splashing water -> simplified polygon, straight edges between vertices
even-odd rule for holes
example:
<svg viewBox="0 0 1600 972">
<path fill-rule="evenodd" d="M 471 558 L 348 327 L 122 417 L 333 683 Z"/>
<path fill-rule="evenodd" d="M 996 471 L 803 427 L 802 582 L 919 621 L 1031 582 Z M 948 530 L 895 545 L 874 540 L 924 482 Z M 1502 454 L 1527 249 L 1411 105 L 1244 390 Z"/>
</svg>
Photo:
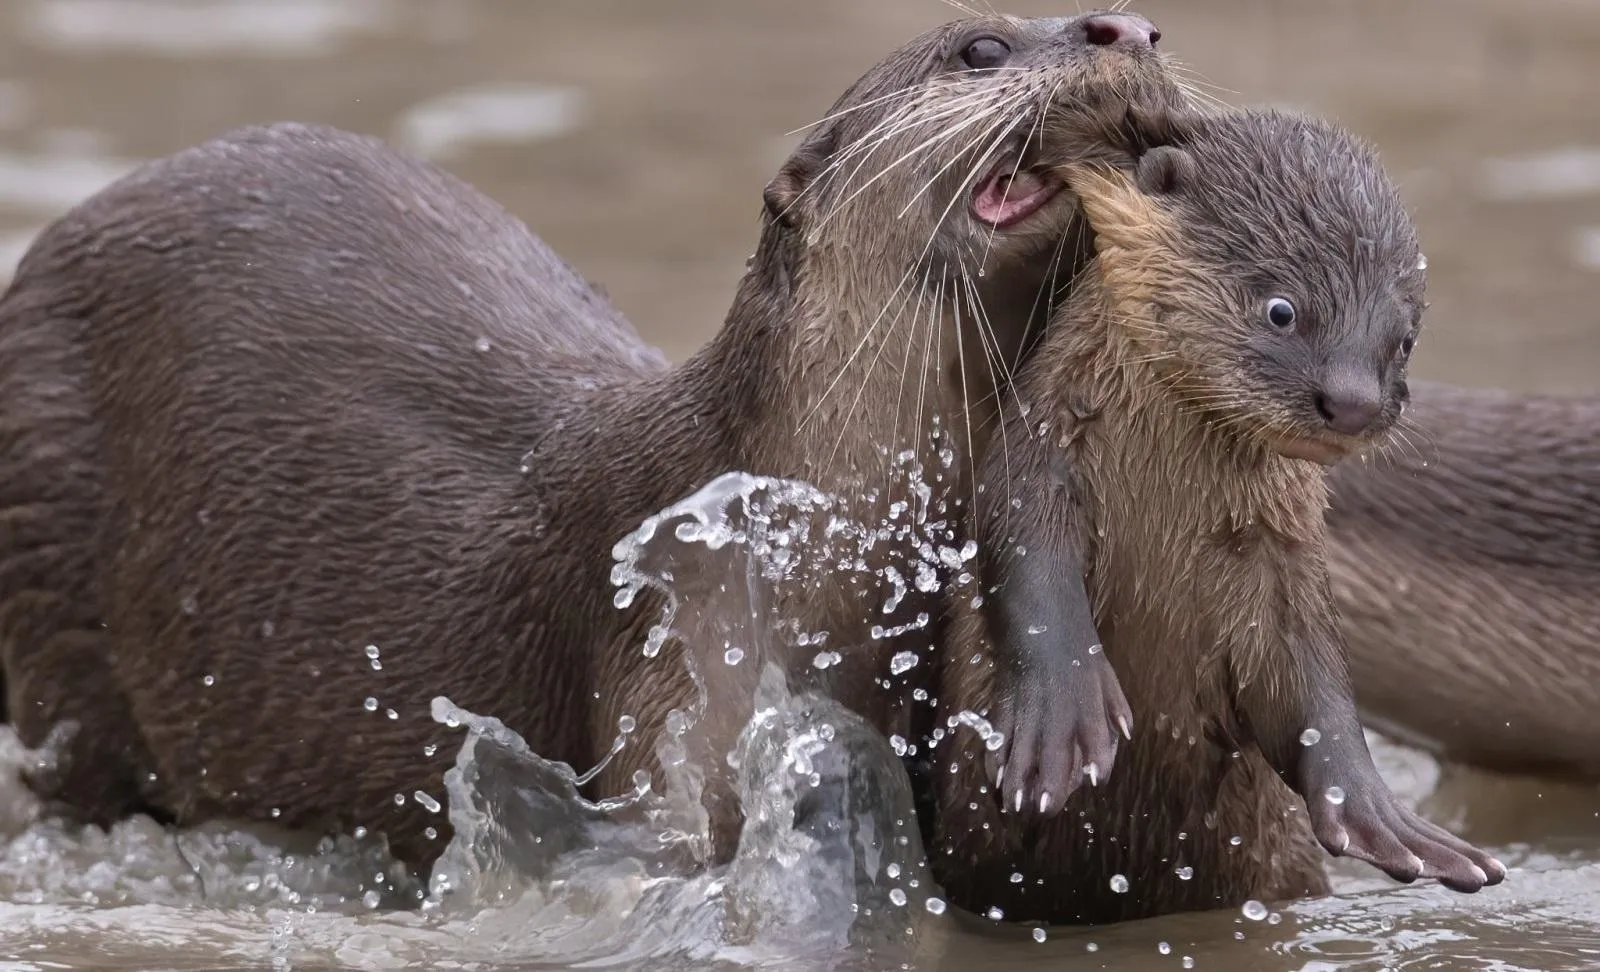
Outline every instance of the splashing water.
<svg viewBox="0 0 1600 972">
<path fill-rule="evenodd" d="M 914 560 L 898 570 L 907 598 L 922 587 L 917 562 L 962 571 L 976 551 L 955 545 L 936 518 L 901 509 L 895 529 L 855 525 L 835 501 L 802 484 L 731 475 L 649 519 L 616 549 L 619 604 L 645 595 L 662 599 L 662 618 L 639 649 L 642 664 L 690 666 L 699 702 L 674 715 L 656 753 L 663 771 L 610 798 L 591 802 L 579 790 L 589 774 L 541 757 L 499 720 L 435 699 L 432 717 L 461 733 L 441 808 L 455 833 L 425 887 L 390 858 L 381 840 L 364 832 L 315 842 L 268 827 L 204 826 L 174 834 L 141 817 L 101 832 L 47 820 L 22 792 L 0 787 L 0 827 L 12 836 L 0 860 L 0 956 L 40 968 L 399 968 L 880 969 L 961 967 L 982 962 L 996 969 L 1054 968 L 1086 956 L 1118 968 L 1281 968 L 1285 952 L 1312 952 L 1331 969 L 1402 965 L 1415 942 L 1449 952 L 1453 927 L 1467 927 L 1479 942 L 1506 941 L 1505 956 L 1525 956 L 1530 928 L 1548 935 L 1551 962 L 1600 944 L 1600 924 L 1581 919 L 1582 902 L 1598 900 L 1581 858 L 1563 865 L 1546 854 L 1504 855 L 1544 871 L 1537 886 L 1522 881 L 1514 907 L 1499 891 L 1464 900 L 1430 886 L 1395 892 L 1363 870 L 1334 868 L 1343 890 L 1361 895 L 1272 910 L 1251 908 L 1090 931 L 1003 925 L 1004 915 L 978 915 L 983 938 L 968 932 L 929 878 L 901 756 L 917 744 L 883 735 L 778 664 L 780 646 L 818 676 L 831 675 L 860 649 L 831 633 L 800 630 L 781 615 L 782 597 L 831 571 L 876 578 L 892 596 L 901 592 L 868 555 L 885 542 L 910 539 Z M 730 771 L 746 817 L 736 854 L 726 867 L 705 868 L 708 834 L 701 796 L 711 773 Z M 749 712 L 732 752 L 719 761 L 694 750 L 696 724 L 712 701 Z M 999 744 L 999 734 L 977 713 L 945 713 L 941 725 Z M 28 753 L 0 731 L 0 773 L 50 759 L 50 752 Z M 637 730 L 630 715 L 618 721 L 618 750 Z M 401 797 L 431 809 L 442 801 L 424 793 Z M 929 664 L 885 663 L 908 676 Z M 737 667 L 722 662 L 731 646 L 745 655 Z M 55 957 L 93 956 L 78 966 Z M 1177 865 L 1173 881 L 1193 877 Z"/>
</svg>

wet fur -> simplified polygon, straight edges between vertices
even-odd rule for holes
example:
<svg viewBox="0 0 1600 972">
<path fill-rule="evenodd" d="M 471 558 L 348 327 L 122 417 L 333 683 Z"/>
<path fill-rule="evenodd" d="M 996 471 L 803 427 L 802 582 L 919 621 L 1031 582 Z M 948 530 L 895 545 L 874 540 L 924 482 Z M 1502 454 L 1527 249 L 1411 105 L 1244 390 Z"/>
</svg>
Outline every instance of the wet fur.
<svg viewBox="0 0 1600 972">
<path fill-rule="evenodd" d="M 1367 462 L 1342 464 L 1331 473 L 1329 568 L 1350 651 L 1357 700 L 1371 725 L 1450 759 L 1495 770 L 1597 781 L 1600 773 L 1600 605 L 1600 438 L 1600 403 L 1592 398 L 1518 394 L 1416 382 L 1405 439 Z"/>
<path fill-rule="evenodd" d="M 671 369 L 597 293 L 514 218 L 462 182 L 372 140 L 325 128 L 285 125 L 242 130 L 146 166 L 78 206 L 37 238 L 0 306 L 0 638 L 10 710 L 24 743 L 39 746 L 62 719 L 80 727 L 54 768 L 30 775 L 30 784 L 59 811 L 100 823 L 149 808 L 188 823 L 215 817 L 267 819 L 302 829 L 385 831 L 401 858 L 424 865 L 444 847 L 449 827 L 411 798 L 420 789 L 438 798 L 459 737 L 429 718 L 434 695 L 506 722 L 542 754 L 585 769 L 608 752 L 624 714 L 640 727 L 592 789 L 616 794 L 656 766 L 655 744 L 669 709 L 691 707 L 696 693 L 674 646 L 652 661 L 639 650 L 661 604 L 647 597 L 625 612 L 611 606 L 610 547 L 643 518 L 729 469 L 800 478 L 847 495 L 878 495 L 853 511 L 868 520 L 896 497 L 889 462 L 904 447 L 931 459 L 930 421 L 940 413 L 964 458 L 943 488 L 957 498 L 980 442 L 966 442 L 965 409 L 998 409 L 998 383 L 1042 318 L 1071 219 L 1070 206 L 992 241 L 943 204 L 970 184 L 991 143 L 926 138 L 949 127 L 941 103 L 989 136 L 1059 138 L 1040 118 L 1081 95 L 1168 91 L 1158 60 L 1084 73 L 1082 49 L 1058 41 L 1072 21 L 985 20 L 930 31 L 869 72 L 813 131 L 767 193 L 760 240 L 721 332 L 685 365 Z M 885 730 L 904 723 L 899 701 L 874 678 L 902 643 L 865 637 L 877 596 L 840 585 L 778 610 L 847 644 L 871 644 L 814 681 Z M 1031 72 L 922 82 L 950 74 L 952 45 L 978 27 L 1033 37 Z M 737 698 L 713 700 L 692 741 L 702 765 L 717 768 L 748 711 Z M 739 815 L 730 781 L 714 774 L 705 796 L 717 858 L 729 854 Z M 1111 154 L 1091 116 L 1067 145 Z M 914 594 L 901 613 L 933 608 Z"/>
<path fill-rule="evenodd" d="M 1279 356 L 1256 350 L 1255 288 L 1235 286 L 1241 272 L 1315 245 L 1341 246 L 1345 227 L 1378 227 L 1370 251 L 1312 254 L 1283 268 L 1280 283 L 1326 288 L 1324 333 L 1312 332 L 1326 359 L 1367 358 L 1385 375 L 1391 415 L 1404 399 L 1404 366 L 1386 366 L 1420 304 L 1415 237 L 1370 153 L 1317 123 L 1268 114 L 1207 124 L 1210 133 L 1178 171 L 1139 168 L 1139 189 L 1122 174 L 1094 174 L 1074 181 L 1097 237 L 1098 259 L 1070 295 L 1043 346 L 1018 376 L 1017 394 L 1035 409 L 1011 434 L 1023 476 L 1011 484 L 1017 518 L 990 516 L 981 531 L 986 542 L 1027 544 L 1019 569 L 1059 572 L 1081 552 L 1096 625 L 1137 722 L 1109 780 L 1079 789 L 1056 816 L 1000 811 L 982 768 L 983 749 L 969 733 L 955 733 L 938 763 L 953 767 L 940 792 L 933 863 L 953 901 L 978 912 L 997 905 L 1012 919 L 1102 922 L 1326 892 L 1318 838 L 1366 829 L 1362 815 L 1382 823 L 1356 842 L 1388 846 L 1382 827 L 1424 846 L 1446 838 L 1399 818 L 1360 737 L 1324 560 L 1324 468 L 1276 453 L 1271 433 L 1310 425 L 1297 396 L 1284 395 Z M 981 612 L 959 601 L 941 671 L 943 706 L 992 713 L 1001 694 L 1015 690 L 1005 676 L 1010 647 L 992 642 Z M 1329 167 L 1319 178 L 1359 196 L 1348 212 L 1337 192 L 1288 215 L 1269 202 L 1279 170 L 1253 162 L 1302 137 L 1314 148 L 1289 153 Z M 1316 800 L 1310 816 L 1297 793 L 1321 795 L 1332 778 L 1350 792 L 1344 809 Z M 1164 205 L 1166 176 L 1202 189 Z M 1342 297 L 1343 262 L 1371 276 Z M 1357 296 L 1395 300 L 1394 308 L 1347 306 Z M 989 489 L 1002 484 L 991 456 L 979 480 Z M 1298 742 L 1307 726 L 1322 730 L 1321 749 Z M 1129 881 L 1126 894 L 1111 889 L 1115 874 Z M 1009 596 L 1002 587 L 982 592 L 989 601 Z M 1335 233 L 1314 233 L 1330 213 Z M 1232 232 L 1232 254 L 1215 244 Z"/>
</svg>

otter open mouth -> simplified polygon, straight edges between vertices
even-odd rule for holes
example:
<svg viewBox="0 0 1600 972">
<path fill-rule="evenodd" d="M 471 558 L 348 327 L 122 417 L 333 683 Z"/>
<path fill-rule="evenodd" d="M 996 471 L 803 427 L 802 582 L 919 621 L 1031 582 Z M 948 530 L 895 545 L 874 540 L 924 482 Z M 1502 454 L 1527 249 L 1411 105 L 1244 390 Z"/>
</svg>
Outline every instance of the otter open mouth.
<svg viewBox="0 0 1600 972">
<path fill-rule="evenodd" d="M 974 188 L 971 209 L 974 218 L 997 229 L 1012 226 L 1028 218 L 1041 209 L 1063 189 L 1063 182 L 1052 173 L 1038 168 L 1023 166 L 1018 159 L 1009 159 L 996 164 Z"/>
</svg>

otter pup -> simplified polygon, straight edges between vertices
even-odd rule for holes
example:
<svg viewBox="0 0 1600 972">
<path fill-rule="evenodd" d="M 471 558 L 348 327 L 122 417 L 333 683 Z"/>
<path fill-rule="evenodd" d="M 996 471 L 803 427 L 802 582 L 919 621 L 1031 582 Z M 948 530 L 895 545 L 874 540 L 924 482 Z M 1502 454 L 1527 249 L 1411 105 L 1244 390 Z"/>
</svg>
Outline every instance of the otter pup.
<svg viewBox="0 0 1600 972">
<path fill-rule="evenodd" d="M 673 645 L 656 660 L 640 651 L 663 606 L 657 596 L 614 607 L 609 552 L 641 520 L 729 470 L 792 478 L 859 501 L 848 513 L 872 524 L 912 492 L 894 473 L 907 452 L 932 469 L 947 451 L 958 457 L 926 497 L 932 507 L 967 492 L 998 382 L 1044 325 L 1048 294 L 1078 269 L 1073 203 L 1038 158 L 1123 159 L 1128 149 L 1104 137 L 1129 103 L 1179 103 L 1149 21 L 1124 12 L 1054 19 L 970 18 L 929 31 L 873 66 L 833 107 L 768 185 L 759 240 L 720 334 L 676 369 L 521 223 L 457 179 L 368 138 L 299 124 L 245 129 L 148 165 L 79 205 L 37 238 L 0 305 L 0 642 L 11 711 L 26 744 L 71 729 L 54 769 L 30 780 L 42 796 L 82 818 L 102 822 L 143 807 L 188 823 L 215 817 L 270 819 L 295 828 L 385 831 L 400 858 L 425 866 L 446 846 L 441 779 L 460 738 L 429 717 L 434 696 L 503 720 L 544 756 L 587 768 L 608 755 L 622 725 L 636 728 L 590 790 L 615 795 L 658 768 L 656 746 L 673 710 L 693 710 L 698 692 Z M 813 646 L 795 652 L 795 672 L 888 732 L 908 717 L 883 677 L 890 655 L 931 638 L 909 621 L 936 609 L 933 594 L 913 590 L 886 616 L 882 589 L 837 584 L 777 612 L 852 649 L 826 673 L 812 669 Z M 732 851 L 740 814 L 724 759 L 751 710 L 737 694 L 711 699 L 693 729 L 716 859 Z M 879 624 L 905 633 L 874 641 Z"/>
<path fill-rule="evenodd" d="M 934 865 L 955 902 L 975 910 L 999 905 L 1009 918 L 1099 922 L 1327 891 L 1317 847 L 1367 861 L 1402 881 L 1428 875 L 1464 892 L 1503 880 L 1501 864 L 1401 806 L 1375 770 L 1356 715 L 1324 558 L 1325 465 L 1361 449 L 1392 427 L 1406 398 L 1406 366 L 1421 323 L 1425 279 L 1414 229 L 1374 151 L 1334 125 L 1281 113 L 1257 112 L 1172 120 L 1132 173 L 1074 165 L 1069 178 L 1095 236 L 1097 254 L 1017 380 L 1017 394 L 1031 409 L 981 467 L 987 494 L 1003 493 L 1011 476 L 1013 503 L 992 502 L 979 530 L 989 546 L 1001 546 L 994 646 L 983 644 L 981 617 L 960 622 L 944 663 L 943 705 L 996 713 L 1007 741 L 992 755 L 1001 801 L 971 801 L 983 778 L 979 748 L 963 733 L 943 795 Z M 1117 727 L 1129 735 L 1113 772 L 1108 741 Z M 1034 627 L 1019 630 L 1011 597 L 1022 599 Z M 1130 733 L 1122 693 L 1139 719 Z"/>
</svg>

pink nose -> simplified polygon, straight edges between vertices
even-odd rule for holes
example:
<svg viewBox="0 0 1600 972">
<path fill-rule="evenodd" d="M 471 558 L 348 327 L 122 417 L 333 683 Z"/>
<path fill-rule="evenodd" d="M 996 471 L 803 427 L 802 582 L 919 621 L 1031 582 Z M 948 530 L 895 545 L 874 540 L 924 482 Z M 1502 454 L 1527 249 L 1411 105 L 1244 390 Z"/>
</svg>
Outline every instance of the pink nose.
<svg viewBox="0 0 1600 972">
<path fill-rule="evenodd" d="M 1108 13 L 1094 15 L 1085 19 L 1082 24 L 1088 43 L 1092 45 L 1119 48 L 1127 50 L 1152 50 L 1161 37 L 1160 31 L 1148 20 L 1135 14 Z"/>
</svg>

